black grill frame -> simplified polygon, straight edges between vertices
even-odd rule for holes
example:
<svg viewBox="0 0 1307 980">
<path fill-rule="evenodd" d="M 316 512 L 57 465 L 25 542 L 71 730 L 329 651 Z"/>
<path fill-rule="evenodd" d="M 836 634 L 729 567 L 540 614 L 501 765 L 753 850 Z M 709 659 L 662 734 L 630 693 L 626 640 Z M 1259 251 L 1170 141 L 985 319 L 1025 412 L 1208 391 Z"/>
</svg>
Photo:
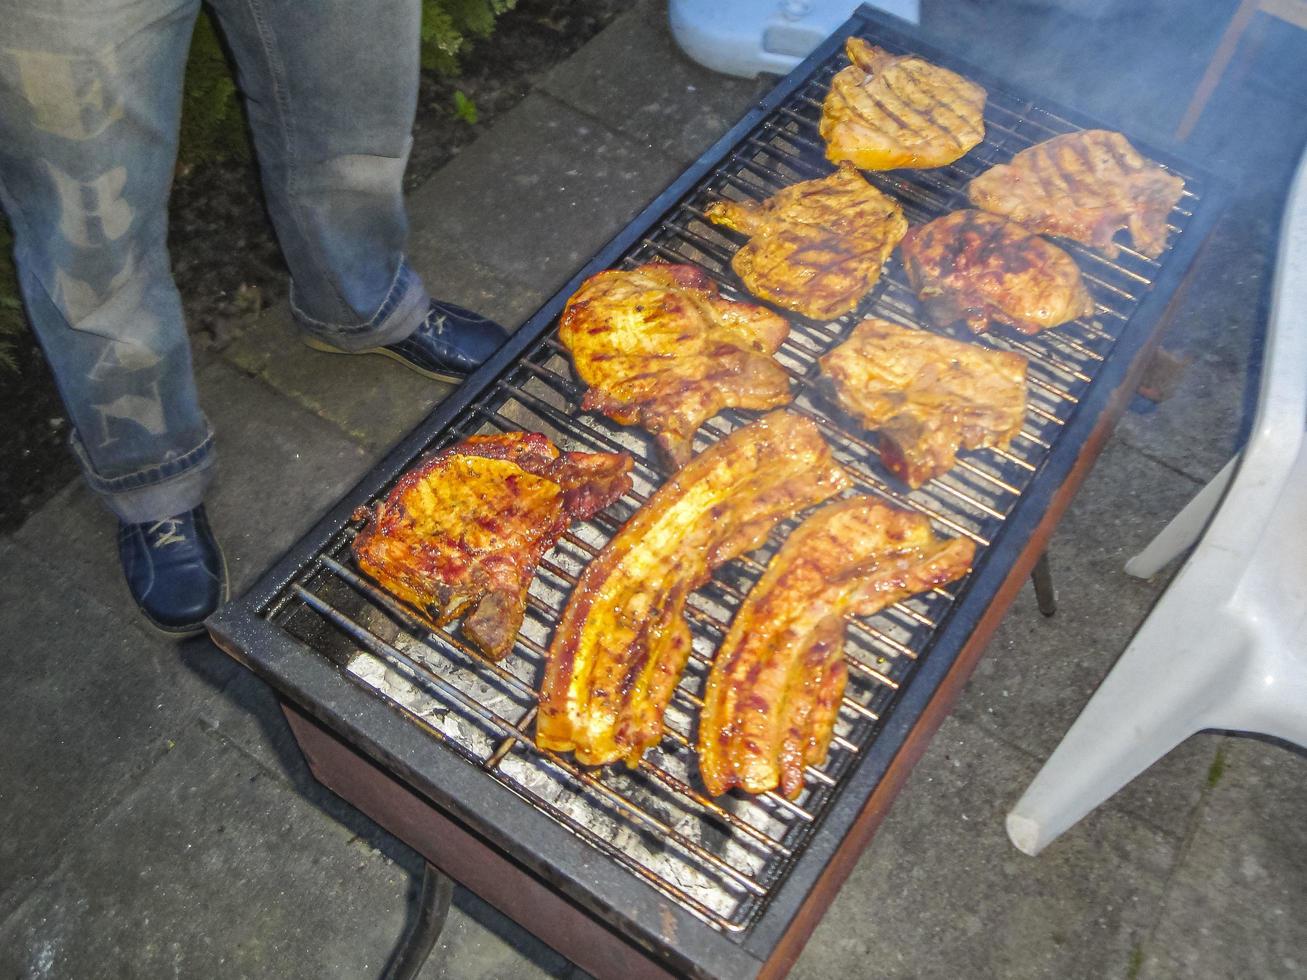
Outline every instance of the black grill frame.
<svg viewBox="0 0 1307 980">
<path fill-rule="evenodd" d="M 222 609 L 209 624 L 218 643 L 302 708 L 404 780 L 502 852 L 680 972 L 719 976 L 752 976 L 770 958 L 827 861 L 854 822 L 1002 584 L 1067 476 L 1127 371 L 1152 334 L 1219 211 L 1224 192 L 1216 180 L 1169 153 L 1131 139 L 1143 154 L 1180 172 L 1202 188 L 1196 208 L 1103 365 L 1005 521 L 1004 531 L 986 550 L 906 686 L 898 694 L 873 743 L 846 774 L 819 824 L 758 916 L 735 938 L 713 928 L 615 864 L 598 862 L 589 846 L 452 753 L 434 750 L 429 736 L 348 678 L 326 658 L 304 646 L 268 618 L 268 610 L 285 599 L 328 550 L 337 545 L 355 507 L 376 498 L 479 399 L 506 377 L 552 328 L 566 300 L 586 276 L 613 265 L 659 225 L 759 125 L 838 57 L 845 37 L 857 32 L 889 47 L 915 51 L 986 86 L 1082 128 L 1097 128 L 1094 120 L 1014 91 L 1013 87 L 931 47 L 910 27 L 864 6 L 578 272 L 513 337 L 507 345 L 407 437 L 242 598 Z M 881 186 L 894 185 L 893 174 L 873 176 Z"/>
</svg>

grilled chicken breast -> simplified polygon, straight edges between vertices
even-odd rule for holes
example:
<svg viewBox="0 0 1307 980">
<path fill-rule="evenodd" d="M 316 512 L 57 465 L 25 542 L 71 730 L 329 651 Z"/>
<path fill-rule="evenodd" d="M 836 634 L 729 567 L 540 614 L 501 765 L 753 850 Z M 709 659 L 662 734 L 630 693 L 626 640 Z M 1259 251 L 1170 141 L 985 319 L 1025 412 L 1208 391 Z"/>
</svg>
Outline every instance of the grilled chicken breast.
<svg viewBox="0 0 1307 980">
<path fill-rule="evenodd" d="M 954 466 L 958 449 L 1005 448 L 1022 429 L 1026 408 L 1027 359 L 1013 352 L 991 350 L 869 317 L 856 328 L 847 340 L 820 359 L 821 369 L 842 408 L 878 434 L 882 464 L 892 473 L 914 489 Z"/>
<path fill-rule="evenodd" d="M 986 90 L 955 73 L 912 55 L 897 56 L 853 36 L 846 41 L 846 54 L 852 64 L 835 75 L 824 103 L 819 129 L 827 145 L 826 155 L 832 162 L 849 161 L 864 170 L 941 167 L 958 159 L 983 139 Z"/>
<path fill-rule="evenodd" d="M 726 201 L 715 202 L 707 210 L 707 217 L 751 238 L 734 256 L 731 266 L 751 293 L 778 305 L 815 319 L 830 320 L 854 308 L 879 279 L 884 262 L 909 228 L 899 204 L 870 185 L 851 164 L 845 163 L 831 176 L 790 185 L 762 203 Z"/>
<path fill-rule="evenodd" d="M 706 582 L 715 567 L 760 545 L 776 522 L 847 488 L 850 482 L 812 422 L 798 415 L 778 410 L 735 432 L 691 460 L 649 499 L 587 566 L 564 611 L 549 648 L 535 738 L 543 749 L 574 752 L 581 764 L 597 765 L 624 759 L 635 767 L 646 749 L 661 740 L 663 714 L 690 652 L 691 634 L 681 615 L 690 592 Z"/>
<path fill-rule="evenodd" d="M 1141 156 L 1119 132 L 1090 130 L 1058 136 L 1017 153 L 1009 164 L 995 166 L 973 179 L 968 190 L 971 202 L 984 209 L 1007 217 L 1032 231 L 1064 236 L 1101 250 L 1109 257 L 1115 257 L 1119 250 L 1112 240 L 1119 230 L 1127 227 L 1137 251 L 1154 258 L 1165 249 L 1168 217 L 1183 192 L 1184 180 Z"/>
<path fill-rule="evenodd" d="M 778 788 L 792 799 L 803 789 L 803 768 L 824 762 L 845 687 L 844 637 L 847 617 L 869 615 L 918 592 L 956 580 L 967 572 L 975 554 L 970 539 L 939 540 L 924 515 L 896 509 L 867 496 L 825 505 L 790 534 L 740 608 L 713 661 L 698 729 L 699 770 L 709 794 L 718 795 L 736 787 L 758 794 Z"/>
<path fill-rule="evenodd" d="M 908 232 L 901 249 L 906 275 L 932 321 L 944 326 L 962 320 L 976 334 L 985 331 L 991 321 L 1007 324 L 1022 332 L 1032 334 L 1094 312 L 1095 307 L 1074 260 L 1067 253 L 1003 217 L 974 209 L 953 212 Z"/>
<path fill-rule="evenodd" d="M 358 508 L 353 518 L 367 522 L 353 542 L 353 555 L 360 569 L 394 595 L 440 626 L 466 614 L 462 630 L 488 656 L 500 660 L 510 652 L 523 620 L 527 590 L 539 560 L 574 521 L 592 516 L 630 489 L 631 458 L 625 454 L 562 452 L 539 433 L 513 432 L 471 437 L 434 455 L 404 475 L 376 508 Z"/>
<path fill-rule="evenodd" d="M 656 436 L 659 447 L 676 466 L 690 459 L 692 437 L 702 423 L 726 407 L 768 410 L 792 399 L 786 372 L 771 356 L 788 335 L 789 325 L 781 315 L 757 305 L 723 299 L 711 278 L 694 266 L 653 263 L 630 270 L 608 270 L 590 277 L 569 300 L 560 322 L 560 338 L 572 354 L 577 374 L 589 387 L 581 408 L 598 411 L 623 424 L 642 426 Z"/>
</svg>

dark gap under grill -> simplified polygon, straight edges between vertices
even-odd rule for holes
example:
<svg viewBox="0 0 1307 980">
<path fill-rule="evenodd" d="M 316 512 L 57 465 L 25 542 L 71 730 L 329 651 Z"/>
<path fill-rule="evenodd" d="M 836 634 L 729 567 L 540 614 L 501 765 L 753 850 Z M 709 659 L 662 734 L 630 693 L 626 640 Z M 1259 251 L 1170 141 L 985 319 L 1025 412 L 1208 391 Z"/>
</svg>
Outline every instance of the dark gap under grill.
<svg viewBox="0 0 1307 980">
<path fill-rule="evenodd" d="M 825 400 L 817 385 L 817 358 L 837 344 L 865 314 L 928 330 L 895 252 L 875 290 L 854 313 L 826 323 L 788 314 L 793 331 L 777 356 L 794 381 L 794 410 L 814 420 L 856 480 L 856 489 L 928 515 L 941 534 L 969 536 L 979 547 L 975 571 L 960 583 L 912 598 L 848 628 L 849 681 L 828 761 L 807 771 L 806 789 L 793 803 L 779 796 L 707 798 L 699 785 L 693 739 L 706 669 L 740 602 L 797 520 L 779 526 L 763 549 L 729 564 L 691 598 L 686 612 L 694 635 L 693 656 L 666 716 L 667 737 L 634 771 L 615 765 L 591 771 L 534 746 L 535 693 L 551 631 L 582 568 L 661 482 L 651 443 L 641 432 L 577 410 L 582 392 L 553 325 L 566 290 L 522 330 L 534 334 L 519 355 L 480 385 L 470 382 L 439 419 L 408 440 L 387 473 L 350 502 L 378 499 L 418 455 L 477 433 L 523 429 L 544 432 L 562 448 L 631 452 L 635 489 L 607 512 L 574 527 L 539 567 L 520 641 L 508 660 L 491 663 L 451 630 L 432 631 L 351 568 L 348 548 L 358 526 L 338 513 L 307 538 L 298 558 L 246 598 L 247 614 L 304 645 L 304 656 L 325 658 L 384 706 L 559 826 L 711 928 L 743 944 L 818 834 L 854 770 L 884 734 L 887 720 L 946 634 L 952 656 L 965 637 L 952 619 L 1001 545 L 1017 552 L 1042 513 L 1011 521 L 1083 412 L 1110 365 L 1139 351 L 1140 339 L 1121 355 L 1122 337 L 1150 332 L 1196 248 L 1195 215 L 1208 212 L 1208 179 L 1182 167 L 1187 190 L 1171 216 L 1168 250 L 1154 261 L 1125 246 L 1113 261 L 1084 246 L 1058 240 L 1077 260 L 1097 307 L 1095 315 L 1030 338 L 1001 328 L 977 339 L 961 328 L 952 334 L 982 345 L 1019 351 L 1030 359 L 1029 409 L 1024 429 L 1008 450 L 965 453 L 955 470 L 912 492 L 885 475 L 872 437 Z M 710 225 L 702 215 L 714 199 L 762 199 L 787 184 L 830 173 L 816 125 L 832 75 L 847 63 L 840 47 L 814 68 L 673 198 L 662 202 L 662 216 L 626 236 L 630 243 L 605 265 L 628 267 L 656 259 L 699 265 L 733 298 L 749 299 L 729 269 L 730 258 L 744 238 Z M 900 201 L 913 226 L 965 205 L 968 180 L 1024 147 L 1086 126 L 1084 120 L 1013 94 L 982 73 L 956 66 L 988 87 L 985 141 L 956 163 L 936 170 L 865 173 L 871 182 Z M 864 11 L 852 30 L 890 51 L 917 50 L 944 64 L 954 64 Z M 697 452 L 756 416 L 728 410 L 705 425 L 694 442 Z M 1174 169 L 1181 165 L 1141 147 Z"/>
</svg>

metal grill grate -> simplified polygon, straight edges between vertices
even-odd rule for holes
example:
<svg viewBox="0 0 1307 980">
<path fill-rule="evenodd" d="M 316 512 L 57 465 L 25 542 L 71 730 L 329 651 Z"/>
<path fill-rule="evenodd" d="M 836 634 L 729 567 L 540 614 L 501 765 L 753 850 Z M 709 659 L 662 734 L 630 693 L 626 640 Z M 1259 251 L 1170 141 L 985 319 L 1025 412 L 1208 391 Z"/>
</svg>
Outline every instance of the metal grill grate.
<svg viewBox="0 0 1307 980">
<path fill-rule="evenodd" d="M 829 757 L 822 767 L 808 769 L 805 793 L 793 803 L 778 796 L 707 798 L 699 788 L 692 742 L 707 666 L 738 605 L 795 522 L 782 524 L 764 549 L 727 565 L 691 599 L 686 613 L 695 634 L 692 659 L 666 715 L 667 737 L 634 771 L 614 766 L 589 771 L 534 747 L 535 689 L 552 629 L 582 568 L 661 482 L 650 444 L 640 432 L 577 411 L 581 391 L 552 328 L 426 448 L 434 450 L 475 433 L 528 429 L 546 433 L 565 449 L 627 451 L 635 457 L 634 490 L 606 513 L 574 527 L 540 566 L 517 650 L 502 664 L 491 663 L 449 630 L 433 631 L 349 568 L 348 548 L 358 525 L 348 524 L 262 611 L 265 617 L 326 656 L 431 737 L 703 921 L 737 937 L 759 918 L 840 791 L 841 781 L 882 730 L 883 720 L 926 656 L 969 580 L 907 600 L 850 626 L 846 650 L 851 672 Z M 1019 351 L 1030 359 L 1029 409 L 1024 430 L 1007 451 L 969 452 L 952 472 L 913 492 L 885 478 L 868 435 L 824 400 L 816 388 L 817 358 L 838 343 L 861 317 L 870 314 L 924 329 L 897 256 L 856 313 L 825 323 L 790 315 L 794 330 L 777 357 L 794 379 L 795 410 L 815 420 L 862 491 L 927 514 L 942 534 L 968 536 L 978 544 L 978 568 L 1005 524 L 1164 267 L 1204 191 L 1198 178 L 1184 173 L 1187 191 L 1171 217 L 1169 251 L 1155 261 L 1125 247 L 1114 262 L 1077 243 L 1059 243 L 1076 257 L 1097 306 L 1096 315 L 1030 338 L 1001 329 L 971 342 Z M 729 259 L 743 239 L 706 223 L 703 210 L 715 198 L 762 199 L 789 183 L 830 173 L 816 129 L 822 100 L 834 73 L 847 64 L 842 54 L 830 59 L 739 142 L 734 150 L 621 258 L 624 267 L 660 259 L 697 264 L 721 284 L 725 295 L 746 299 L 729 269 Z M 900 202 L 914 225 L 966 205 L 965 187 L 972 177 L 1033 143 L 1080 128 L 1066 118 L 990 87 L 984 143 L 948 168 L 866 175 Z M 702 427 L 696 452 L 751 418 L 729 410 Z M 904 50 L 869 27 L 863 36 L 895 52 Z"/>
</svg>

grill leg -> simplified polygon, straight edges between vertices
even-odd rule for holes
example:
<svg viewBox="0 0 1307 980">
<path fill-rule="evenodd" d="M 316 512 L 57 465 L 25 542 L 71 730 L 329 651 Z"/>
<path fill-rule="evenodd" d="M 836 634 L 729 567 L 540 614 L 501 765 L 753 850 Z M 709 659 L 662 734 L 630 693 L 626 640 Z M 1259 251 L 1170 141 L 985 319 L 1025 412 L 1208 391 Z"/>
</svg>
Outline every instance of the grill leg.
<svg viewBox="0 0 1307 980">
<path fill-rule="evenodd" d="M 443 928 L 452 898 L 453 880 L 441 872 L 431 864 L 426 863 L 422 877 L 418 907 L 414 918 L 383 973 L 381 980 L 414 980 L 425 963 Z"/>
<path fill-rule="evenodd" d="M 1056 589 L 1053 583 L 1047 552 L 1043 552 L 1031 572 L 1031 578 L 1036 595 L 1039 610 L 1046 618 L 1054 615 L 1057 609 Z"/>
</svg>

